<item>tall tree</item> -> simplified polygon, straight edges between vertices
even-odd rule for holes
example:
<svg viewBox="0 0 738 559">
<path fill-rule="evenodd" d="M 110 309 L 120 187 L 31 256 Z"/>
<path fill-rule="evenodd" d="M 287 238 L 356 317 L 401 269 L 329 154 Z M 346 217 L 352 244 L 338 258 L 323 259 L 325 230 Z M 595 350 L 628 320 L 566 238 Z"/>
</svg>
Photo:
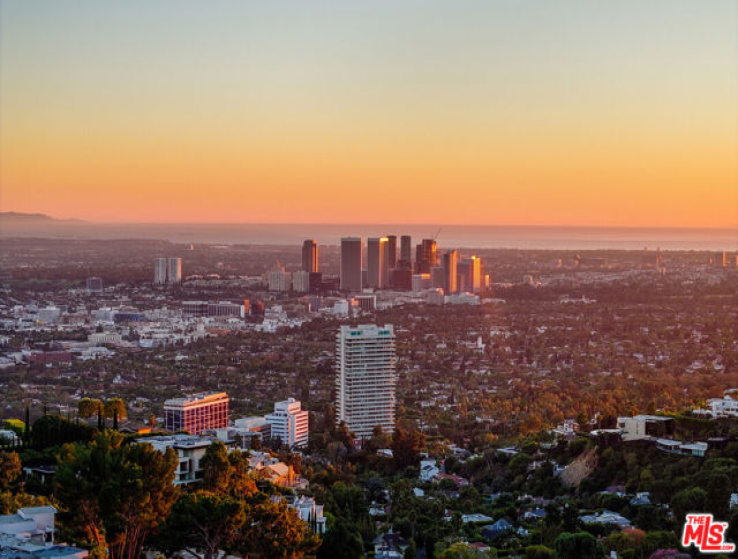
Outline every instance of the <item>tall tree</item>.
<svg viewBox="0 0 738 559">
<path fill-rule="evenodd" d="M 200 465 L 203 473 L 203 485 L 206 490 L 223 493 L 227 492 L 228 487 L 231 475 L 232 467 L 229 458 L 227 449 L 223 443 L 219 441 L 215 441 L 206 449 L 205 454 L 200 461 Z"/>
<path fill-rule="evenodd" d="M 88 418 L 92 417 L 96 415 L 103 410 L 103 405 L 101 401 L 97 399 L 83 398 L 78 405 L 78 416 L 82 418 Z"/>
<path fill-rule="evenodd" d="M 227 456 L 231 467 L 230 477 L 228 481 L 228 494 L 234 497 L 242 499 L 248 498 L 257 493 L 257 486 L 249 471 L 248 456 L 236 449 Z"/>
<path fill-rule="evenodd" d="M 220 551 L 229 549 L 237 540 L 247 520 L 244 503 L 237 499 L 204 491 L 199 491 L 181 497 L 174 505 L 170 514 L 167 518 L 157 542 L 162 549 L 170 554 L 185 551 L 200 559 L 211 559 L 218 556 Z"/>
<path fill-rule="evenodd" d="M 394 433 L 391 446 L 393 453 L 393 459 L 398 469 L 402 469 L 408 466 L 415 466 L 419 464 L 420 460 L 420 453 L 425 443 L 425 437 L 419 430 L 406 431 L 399 426 Z"/>
<path fill-rule="evenodd" d="M 104 405 L 104 416 L 107 418 L 113 418 L 116 412 L 119 420 L 125 420 L 127 417 L 127 412 L 125 404 L 121 398 L 113 398 L 106 401 Z"/>
<path fill-rule="evenodd" d="M 270 500 L 264 500 L 252 506 L 242 539 L 237 547 L 237 551 L 247 554 L 249 558 L 291 557 L 295 559 L 314 554 L 320 544 L 319 538 L 310 532 L 307 524 L 298 518 L 296 512 L 288 508 L 283 501 L 274 503 Z"/>
<path fill-rule="evenodd" d="M 0 452 L 0 490 L 6 490 L 20 477 L 22 469 L 19 455 L 15 452 Z"/>
<path fill-rule="evenodd" d="M 355 525 L 347 519 L 340 517 L 335 517 L 330 524 L 325 535 L 323 536 L 321 545 L 317 555 L 318 559 L 331 559 L 335 558 L 358 559 L 363 557 L 364 547 L 361 536 Z"/>
<path fill-rule="evenodd" d="M 173 483 L 177 462 L 176 454 L 170 448 L 165 455 L 146 444 L 124 444 L 124 437 L 115 431 L 100 433 L 90 445 L 74 444 L 65 445 L 59 458 L 59 465 L 55 478 L 55 493 L 65 511 L 60 515 L 69 532 L 66 536 L 76 543 L 96 548 L 100 553 L 107 549 L 111 559 L 130 559 L 140 556 L 144 539 L 168 514 L 178 492 Z"/>
<path fill-rule="evenodd" d="M 28 443 L 30 439 L 30 428 L 31 430 L 30 421 L 30 410 L 28 406 L 26 406 L 25 415 L 25 423 L 23 437 L 24 443 Z"/>
<path fill-rule="evenodd" d="M 595 559 L 601 559 L 605 557 L 604 549 L 602 545 L 593 535 L 586 532 L 570 533 L 564 532 L 556 540 L 556 552 L 558 557 L 566 558 Z"/>
</svg>

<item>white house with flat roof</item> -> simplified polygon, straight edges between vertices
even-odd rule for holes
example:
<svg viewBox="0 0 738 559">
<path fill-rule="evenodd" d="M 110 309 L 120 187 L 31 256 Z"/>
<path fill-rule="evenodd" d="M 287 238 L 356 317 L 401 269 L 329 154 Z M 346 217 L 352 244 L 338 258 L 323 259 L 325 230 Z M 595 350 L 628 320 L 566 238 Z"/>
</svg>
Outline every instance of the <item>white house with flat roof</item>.
<svg viewBox="0 0 738 559">
<path fill-rule="evenodd" d="M 14 514 L 0 515 L 0 559 L 83 559 L 89 555 L 87 550 L 54 542 L 56 508 L 52 506 L 41 506 L 37 507 L 25 507 L 20 509 Z"/>
<path fill-rule="evenodd" d="M 182 434 L 147 437 L 138 438 L 136 442 L 143 444 L 149 444 L 164 455 L 169 447 L 178 455 L 178 466 L 175 472 L 174 485 L 188 484 L 201 480 L 203 476 L 200 462 L 204 456 L 207 448 L 217 439 L 212 437 Z"/>
<path fill-rule="evenodd" d="M 708 443 L 704 442 L 684 443 L 675 440 L 667 439 L 657 439 L 656 443 L 656 447 L 660 450 L 674 454 L 684 455 L 698 457 L 704 457 L 706 452 L 709 448 Z"/>
<path fill-rule="evenodd" d="M 670 417 L 666 417 L 653 415 L 637 415 L 632 417 L 618 417 L 617 422 L 617 427 L 621 432 L 623 441 L 631 441 L 644 439 L 658 436 L 667 429 L 668 424 L 674 420 Z"/>
<path fill-rule="evenodd" d="M 27 507 L 19 509 L 15 514 L 4 515 L 0 516 L 0 534 L 14 536 L 20 536 L 28 538 L 35 536 L 44 536 L 47 541 L 53 543 L 55 526 L 55 519 L 56 509 L 52 506 L 42 506 L 38 507 Z"/>
<path fill-rule="evenodd" d="M 716 418 L 723 417 L 738 417 L 738 399 L 735 399 L 728 394 L 727 394 L 722 398 L 715 398 L 707 401 L 707 405 L 712 416 Z"/>
</svg>

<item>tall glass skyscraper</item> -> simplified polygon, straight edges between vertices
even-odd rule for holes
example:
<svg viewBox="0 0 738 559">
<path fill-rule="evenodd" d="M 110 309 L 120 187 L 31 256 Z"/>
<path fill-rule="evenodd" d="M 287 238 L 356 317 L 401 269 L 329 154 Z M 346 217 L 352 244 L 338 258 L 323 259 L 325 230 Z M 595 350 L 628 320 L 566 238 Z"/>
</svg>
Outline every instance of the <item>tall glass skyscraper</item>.
<svg viewBox="0 0 738 559">
<path fill-rule="evenodd" d="M 388 239 L 384 237 L 380 238 L 369 238 L 367 246 L 367 264 L 368 286 L 372 288 L 381 289 L 386 287 L 388 276 Z"/>
<path fill-rule="evenodd" d="M 362 287 L 362 239 L 358 237 L 346 237 L 341 239 L 340 289 L 344 291 L 361 291 Z"/>
<path fill-rule="evenodd" d="M 302 249 L 302 270 L 306 272 L 313 273 L 318 272 L 318 248 L 316 240 L 309 239 L 304 241 Z"/>
</svg>

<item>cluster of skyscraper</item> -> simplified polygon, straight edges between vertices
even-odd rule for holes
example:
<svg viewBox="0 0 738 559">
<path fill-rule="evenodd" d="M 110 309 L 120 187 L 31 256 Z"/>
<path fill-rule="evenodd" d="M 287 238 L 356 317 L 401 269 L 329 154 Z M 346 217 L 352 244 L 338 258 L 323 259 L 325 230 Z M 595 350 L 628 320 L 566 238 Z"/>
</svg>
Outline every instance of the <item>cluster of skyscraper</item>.
<svg viewBox="0 0 738 559">
<path fill-rule="evenodd" d="M 396 289 L 415 289 L 419 282 L 425 287 L 440 287 L 448 294 L 463 291 L 478 292 L 482 289 L 481 260 L 476 256 L 460 259 L 457 249 L 446 252 L 439 259 L 436 241 L 432 239 L 424 239 L 415 248 L 415 260 L 412 259 L 412 241 L 410 236 L 401 236 L 398 253 L 397 236 L 391 235 L 386 237 L 368 238 L 366 248 L 366 270 L 363 266 L 363 240 L 358 237 L 346 237 L 341 240 L 340 287 L 342 291 L 360 291 L 365 287 L 377 289 L 391 288 Z"/>
<path fill-rule="evenodd" d="M 181 271 L 182 263 L 182 259 L 177 257 L 170 258 L 157 258 L 155 262 L 154 277 L 154 284 L 176 284 L 181 282 L 182 276 Z"/>
</svg>

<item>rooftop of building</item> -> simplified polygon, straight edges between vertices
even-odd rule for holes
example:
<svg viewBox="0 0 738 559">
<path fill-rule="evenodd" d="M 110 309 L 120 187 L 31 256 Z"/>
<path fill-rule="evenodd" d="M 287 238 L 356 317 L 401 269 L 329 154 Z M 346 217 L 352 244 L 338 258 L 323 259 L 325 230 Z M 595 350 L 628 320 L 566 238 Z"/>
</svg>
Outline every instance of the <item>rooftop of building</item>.
<svg viewBox="0 0 738 559">
<path fill-rule="evenodd" d="M 618 421 L 629 419 L 634 419 L 644 421 L 670 421 L 674 419 L 672 417 L 662 416 L 644 414 L 640 414 L 632 417 L 618 417 Z"/>
<path fill-rule="evenodd" d="M 165 407 L 168 405 L 173 406 L 202 403 L 210 401 L 214 401 L 229 398 L 226 392 L 211 391 L 209 392 L 205 392 L 193 394 L 177 398 L 169 399 L 164 402 Z"/>
<path fill-rule="evenodd" d="M 373 324 L 366 324 L 364 325 L 359 325 L 354 327 L 346 325 L 341 325 L 341 334 L 348 334 L 353 336 L 366 334 L 371 335 L 390 335 L 394 333 L 392 324 L 386 324 L 382 326 Z"/>
<path fill-rule="evenodd" d="M 78 548 L 62 544 L 52 545 L 47 545 L 39 543 L 34 543 L 25 539 L 12 536 L 0 536 L 0 559 L 9 559 L 75 557 L 84 557 L 88 555 L 88 551 Z"/>
<path fill-rule="evenodd" d="M 170 435 L 159 435 L 151 437 L 144 437 L 137 439 L 137 443 L 148 443 L 160 447 L 164 446 L 169 447 L 186 449 L 206 447 L 213 443 L 213 437 L 194 435 L 179 433 Z"/>
</svg>

